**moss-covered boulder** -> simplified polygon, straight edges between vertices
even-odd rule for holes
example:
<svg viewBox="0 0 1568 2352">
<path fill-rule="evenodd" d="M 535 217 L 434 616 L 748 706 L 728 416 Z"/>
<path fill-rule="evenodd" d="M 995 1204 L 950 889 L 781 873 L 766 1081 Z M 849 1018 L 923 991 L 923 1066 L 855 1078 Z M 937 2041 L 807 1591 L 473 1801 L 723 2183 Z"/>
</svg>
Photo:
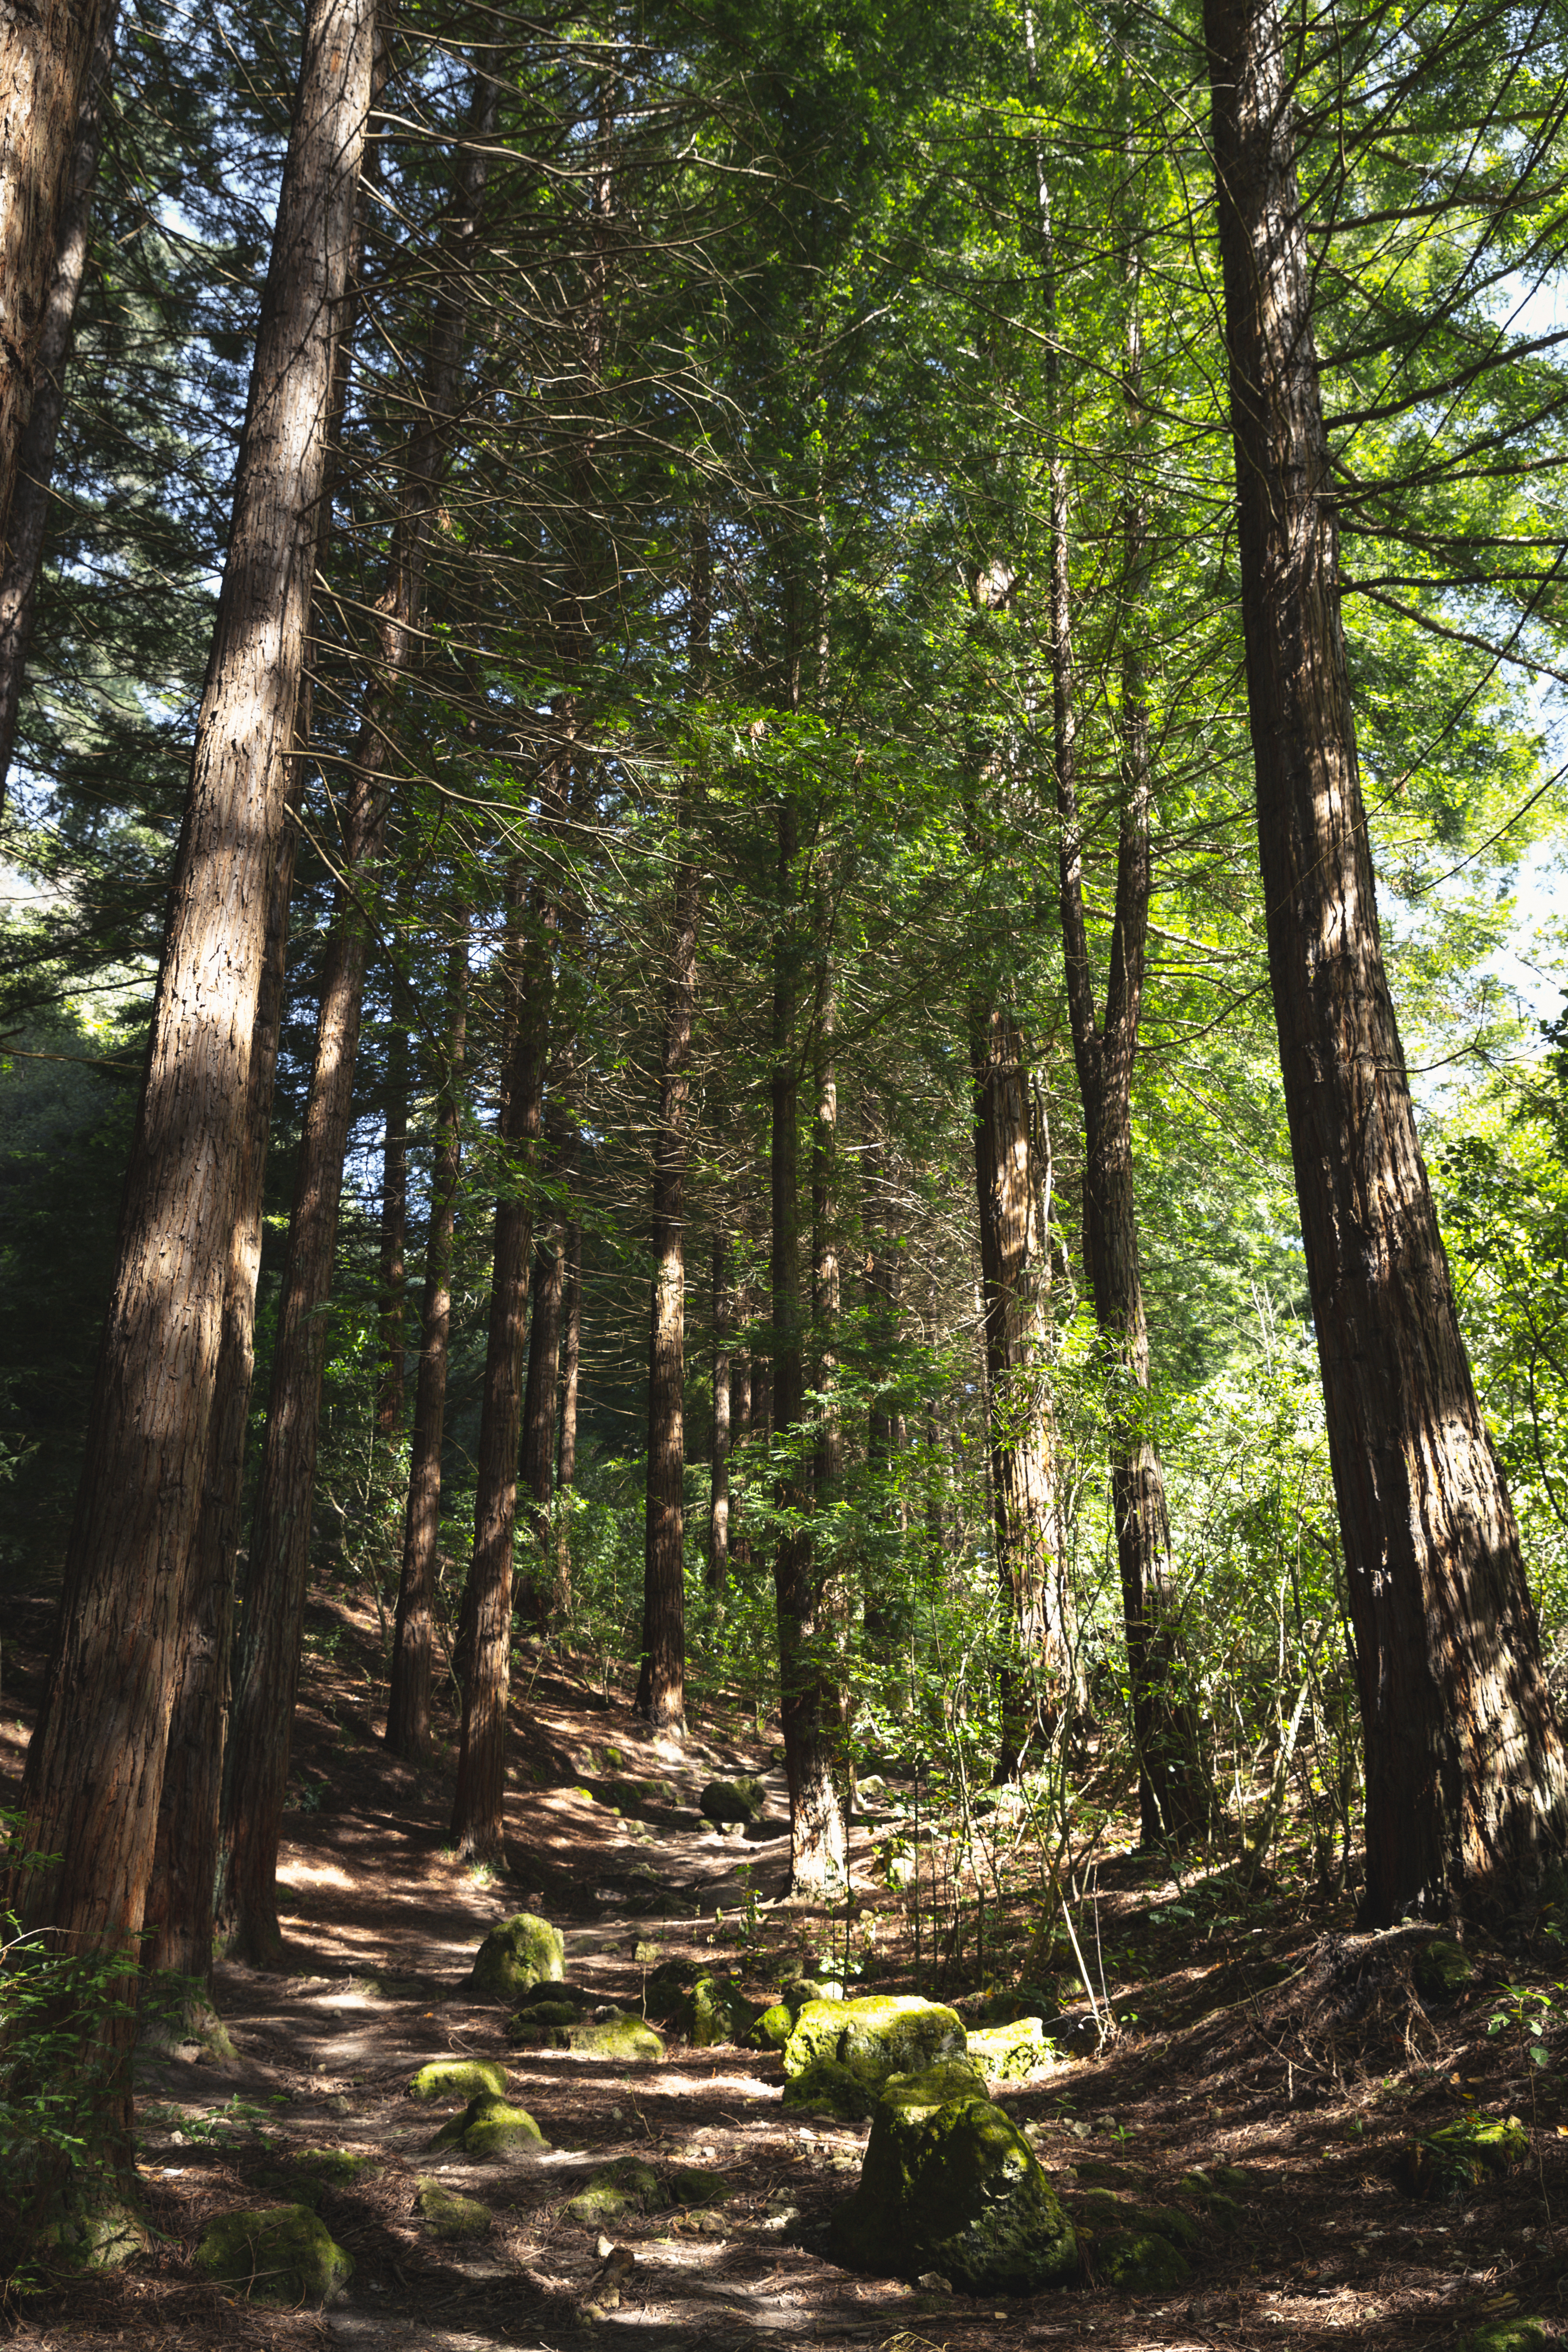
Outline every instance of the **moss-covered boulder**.
<svg viewBox="0 0 1568 2352">
<path fill-rule="evenodd" d="M 459 2242 L 476 2240 L 489 2234 L 493 2216 L 481 2201 L 450 2190 L 436 2179 L 426 2177 L 419 2179 L 415 2207 L 434 2238 L 442 2242 Z"/>
<path fill-rule="evenodd" d="M 509 2105 L 504 2099 L 486 2095 L 473 2099 L 461 2116 L 452 2118 L 431 2141 L 430 2149 L 458 2148 L 472 2160 L 482 2161 L 497 2157 L 523 2156 L 549 2146 L 532 2116 L 524 2109 Z"/>
<path fill-rule="evenodd" d="M 964 2053 L 965 2031 L 954 2010 L 911 1996 L 884 1995 L 845 2000 L 810 2000 L 802 2008 L 784 2053 L 784 2072 L 793 2080 L 833 2063 L 852 2071 L 874 2090 L 893 2075 L 921 2072 L 940 2061 Z"/>
<path fill-rule="evenodd" d="M 796 2018 L 805 2007 L 816 2000 L 840 2001 L 844 1997 L 844 1987 L 841 1981 L 830 1976 L 803 1977 L 787 1981 L 781 1990 L 781 2000 Z"/>
<path fill-rule="evenodd" d="M 1048 2064 L 1055 2053 L 1039 2019 L 1028 2013 L 1012 2021 L 972 2029 L 967 2032 L 967 2053 L 989 2080 L 999 2082 L 1022 2082 Z"/>
<path fill-rule="evenodd" d="M 1092 2231 L 1098 2242 L 1102 2234 L 1116 2231 L 1158 2235 L 1180 2249 L 1197 2244 L 1201 2232 L 1194 2218 L 1179 2209 L 1142 2205 L 1121 2200 L 1109 2191 L 1092 2191 L 1071 2199 L 1071 2212 L 1076 2224 Z"/>
<path fill-rule="evenodd" d="M 408 2084 L 408 2094 L 417 2100 L 428 2102 L 450 2098 L 467 2101 L 484 2096 L 504 2098 L 508 2087 L 505 2070 L 496 2062 L 468 2059 L 446 2058 L 429 2062 L 416 2071 Z"/>
<path fill-rule="evenodd" d="M 1164 2234 L 1134 2227 L 1113 2229 L 1094 2237 L 1092 2248 L 1093 2265 L 1101 2281 L 1127 2294 L 1167 2292 L 1183 2284 L 1191 2275 L 1185 2256 Z"/>
<path fill-rule="evenodd" d="M 669 2177 L 668 2190 L 671 2202 L 682 2208 L 705 2208 L 723 2203 L 732 2192 L 730 2184 L 723 2175 L 714 2170 L 697 2166 L 684 2166 L 677 2168 Z"/>
<path fill-rule="evenodd" d="M 237 2289 L 252 2301 L 279 2305 L 324 2305 L 346 2284 L 354 2270 L 352 2257 L 337 2243 L 314 2212 L 298 2203 L 273 2208 L 219 2215 L 210 2221 L 195 2251 L 195 2264 L 205 2276 Z"/>
<path fill-rule="evenodd" d="M 332 2147 L 313 2147 L 298 2149 L 295 2158 L 296 2164 L 322 2181 L 342 2186 L 359 2180 L 377 2159 L 368 2152 Z"/>
<path fill-rule="evenodd" d="M 1506 2173 L 1524 2160 L 1529 2151 L 1529 2136 L 1519 2119 L 1470 2113 L 1426 2137 L 1405 2144 L 1395 2161 L 1395 2179 L 1405 2194 L 1428 2201 L 1459 2196 L 1479 2184 L 1487 2175 Z"/>
<path fill-rule="evenodd" d="M 704 1818 L 719 1828 L 745 1827 L 761 1818 L 766 1807 L 766 1795 L 760 1780 L 743 1777 L 730 1780 L 716 1780 L 704 1788 L 700 1798 L 700 1809 Z"/>
<path fill-rule="evenodd" d="M 697 2047 L 744 2043 L 757 2020 L 757 2011 L 734 1978 L 706 1973 L 697 1979 L 683 2000 L 678 2017 L 686 2039 Z"/>
<path fill-rule="evenodd" d="M 934 2270 L 960 2291 L 1027 2293 L 1062 2281 L 1077 2270 L 1079 2257 L 1072 2226 L 1027 2141 L 987 2095 L 969 2064 L 951 2062 L 886 2082 L 877 2101 L 859 2187 L 836 2214 L 830 2237 L 836 2257 L 853 2268 L 912 2279 Z"/>
<path fill-rule="evenodd" d="M 801 2074 L 786 2082 L 784 2092 L 784 2105 L 804 2114 L 815 2114 L 850 2123 L 864 2121 L 872 2113 L 879 2086 L 854 2069 L 830 2058 L 818 2061 Z"/>
<path fill-rule="evenodd" d="M 750 2038 L 753 2045 L 760 2049 L 783 2050 L 794 2030 L 795 2015 L 783 2000 L 767 2007 L 755 2021 Z"/>
<path fill-rule="evenodd" d="M 1418 1992 L 1426 2000 L 1441 2002 L 1457 1999 L 1474 1981 L 1474 1967 L 1461 1946 L 1450 1938 L 1432 1937 L 1414 1954 L 1411 1964 L 1412 1976 Z"/>
<path fill-rule="evenodd" d="M 625 2064 L 655 2064 L 662 2062 L 666 2053 L 662 2038 L 642 2020 L 622 2014 L 598 2021 L 584 2023 L 566 2029 L 567 2044 L 576 2055 L 609 2060 Z"/>
<path fill-rule="evenodd" d="M 473 1992 L 500 1999 L 512 1999 L 537 1984 L 560 1980 L 565 1964 L 563 1936 L 547 1921 L 531 1913 L 520 1912 L 493 1928 L 485 1938 L 475 1959 L 468 1982 Z"/>
<path fill-rule="evenodd" d="M 607 2228 L 630 2212 L 639 2213 L 659 2210 L 667 2201 L 655 2169 L 637 2158 L 623 2158 L 595 2171 L 564 2209 L 571 2218 L 586 2227 Z"/>
<path fill-rule="evenodd" d="M 1458 2337 L 1458 2352 L 1537 2352 L 1550 2341 L 1547 2325 L 1540 2316 L 1520 2315 L 1491 2321 Z"/>
</svg>

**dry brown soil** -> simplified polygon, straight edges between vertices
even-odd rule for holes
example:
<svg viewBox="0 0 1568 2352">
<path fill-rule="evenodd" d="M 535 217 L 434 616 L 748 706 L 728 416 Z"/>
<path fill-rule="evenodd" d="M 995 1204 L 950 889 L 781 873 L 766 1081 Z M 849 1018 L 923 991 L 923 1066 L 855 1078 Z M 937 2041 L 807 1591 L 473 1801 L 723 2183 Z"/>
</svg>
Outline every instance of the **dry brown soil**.
<svg viewBox="0 0 1568 2352">
<path fill-rule="evenodd" d="M 239 2054 L 223 2065 L 147 2056 L 141 2074 L 142 2162 L 155 2251 L 122 2274 L 57 2285 L 11 2306 L 16 2340 L 45 2347 L 363 2347 L 363 2351 L 727 2352 L 822 2343 L 923 2352 L 1085 2341 L 1107 2351 L 1458 2346 L 1503 2317 L 1539 2315 L 1550 2342 L 1562 2331 L 1568 2209 L 1560 2066 L 1530 2066 L 1519 2034 L 1486 2031 L 1505 1983 L 1556 1984 L 1550 1945 L 1472 1946 L 1482 1980 L 1462 2002 L 1425 2014 L 1400 1992 L 1335 2021 L 1331 2001 L 1292 2010 L 1291 1973 L 1349 1925 L 1348 1906 L 1292 1894 L 1289 1867 L 1253 1898 L 1202 1862 L 1182 1875 L 1106 1840 L 1085 1916 L 1122 2025 L 1116 2040 L 1000 2095 L 1063 2184 L 1110 2163 L 1137 2174 L 1144 2201 L 1199 2207 L 1179 2185 L 1194 2165 L 1236 2165 L 1248 2176 L 1234 2235 L 1204 2222 L 1188 2284 L 1162 2296 L 1124 2295 L 1086 2281 L 1034 2296 L 973 2298 L 838 2270 L 823 2252 L 826 2218 L 854 2181 L 865 2132 L 785 2116 L 776 2058 L 671 2044 L 663 2065 L 625 2070 L 562 2052 L 510 2051 L 501 2009 L 469 1998 L 463 1980 L 486 1928 L 521 1906 L 544 1911 L 564 1932 L 570 1979 L 636 2011 L 646 1996 L 638 1944 L 742 1969 L 757 2000 L 844 1944 L 846 1917 L 781 1903 L 788 1855 L 782 1773 L 744 1717 L 710 1714 L 681 1748 L 649 1739 L 616 1690 L 597 1691 L 559 1660 L 527 1664 L 515 1689 L 508 1880 L 478 1882 L 445 1851 L 450 1759 L 416 1774 L 377 1743 L 380 1653 L 374 1622 L 347 1608 L 315 1608 L 288 1829 L 281 1862 L 286 1960 L 278 1973 L 220 1967 L 217 1999 Z M 301 2151 L 324 2147 L 368 2159 L 356 2178 L 322 2193 L 321 2215 L 357 2266 L 344 2299 L 326 2312 L 269 2312 L 205 2284 L 189 2259 L 209 2215 L 287 2198 Z M 426 2151 L 443 2116 L 405 2095 L 415 2067 L 447 2053 L 498 2057 L 551 2146 L 512 2167 L 455 2165 Z M 1470 2105 L 1520 2116 L 1531 2130 L 1531 2165 L 1454 2204 L 1413 2204 L 1391 2177 L 1398 2147 Z M 625 2256 L 607 2273 L 596 2238 L 563 2210 L 592 2169 L 626 2154 L 721 2169 L 733 2192 L 719 2211 L 659 2213 L 618 2227 Z M 875 1989 L 909 1990 L 915 1969 L 910 1896 L 871 1886 L 871 1837 L 859 1829 L 851 1951 L 871 1950 Z M 14 1790 L 47 1630 L 47 1610 L 20 1604 L 7 1613 L 2 1737 Z M 704 1781 L 739 1769 L 766 1770 L 770 1818 L 742 1844 L 709 1830 L 695 1809 Z M 489 2238 L 457 2249 L 435 2242 L 414 2210 L 417 2179 L 433 2170 L 492 2212 Z M 1040 1922 L 1025 1868 L 1020 1889 L 987 1926 L 986 1972 L 1005 1983 Z M 929 1919 L 921 1931 L 922 1990 L 957 1995 L 967 1980 L 932 1973 Z M 618 1779 L 658 1788 L 616 1810 Z"/>
</svg>

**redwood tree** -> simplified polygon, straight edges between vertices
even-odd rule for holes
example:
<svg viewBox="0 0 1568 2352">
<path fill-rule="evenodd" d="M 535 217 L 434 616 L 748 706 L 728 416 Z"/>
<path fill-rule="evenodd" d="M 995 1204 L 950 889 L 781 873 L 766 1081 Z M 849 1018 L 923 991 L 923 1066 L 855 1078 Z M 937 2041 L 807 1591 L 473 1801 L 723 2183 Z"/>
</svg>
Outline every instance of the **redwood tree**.
<svg viewBox="0 0 1568 2352">
<path fill-rule="evenodd" d="M 1422 1155 L 1382 951 L 1342 619 L 1336 482 L 1324 428 L 1312 321 L 1313 270 L 1298 189 L 1289 72 L 1276 0 L 1205 0 L 1236 471 L 1247 677 L 1272 992 L 1351 1609 L 1366 1763 L 1366 1922 L 1384 1925 L 1407 1914 L 1500 1916 L 1529 1902 L 1568 1835 L 1568 1770 L 1541 1662 L 1538 1629 L 1503 1478 L 1478 1407 Z"/>
<path fill-rule="evenodd" d="M 26 1847 L 58 1859 L 26 1874 L 17 1893 L 24 1925 L 50 1930 L 66 1950 L 129 1950 L 142 1928 L 177 1663 L 191 1635 L 191 1573 L 249 1135 L 251 1060 L 306 635 L 331 404 L 334 337 L 344 300 L 374 43 L 373 0 L 314 0 L 306 20 L 292 132 L 286 156 L 208 675 L 198 720 L 189 802 L 177 855 L 140 1108 L 127 1174 L 116 1271 L 104 1329 L 57 1635 L 25 1780 Z M 102 2014 L 96 2039 L 111 2069 L 103 2126 L 115 2164 L 131 2169 L 128 2020 Z"/>
</svg>

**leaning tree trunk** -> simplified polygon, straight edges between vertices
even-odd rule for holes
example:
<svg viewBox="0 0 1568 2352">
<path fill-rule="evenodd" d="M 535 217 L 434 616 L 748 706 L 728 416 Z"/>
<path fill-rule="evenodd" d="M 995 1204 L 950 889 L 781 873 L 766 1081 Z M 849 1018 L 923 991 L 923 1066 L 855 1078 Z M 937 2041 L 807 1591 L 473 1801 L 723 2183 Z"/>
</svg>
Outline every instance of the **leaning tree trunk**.
<svg viewBox="0 0 1568 2352">
<path fill-rule="evenodd" d="M 226 1808 L 221 1917 L 234 1952 L 257 1965 L 270 1962 L 280 1948 L 275 1881 L 299 1676 L 331 1289 L 370 938 L 362 897 L 375 883 L 389 809 L 384 776 L 394 694 L 415 653 L 427 537 L 437 495 L 443 450 L 456 416 L 467 331 L 469 254 L 478 228 L 496 110 L 496 81 L 484 72 L 477 79 L 442 257 L 443 282 L 434 307 L 420 425 L 409 447 L 404 491 L 378 619 L 380 661 L 352 756 L 344 859 L 347 873 L 325 959 L 314 1066 L 300 1147 L 241 1622 Z"/>
<path fill-rule="evenodd" d="M 457 1196 L 461 1174 L 462 1069 L 465 1047 L 468 951 L 468 910 L 460 907 L 455 917 L 447 971 L 447 1034 L 437 1107 L 436 1135 L 402 1566 L 395 1614 L 385 1742 L 394 1752 L 413 1762 L 428 1752 L 433 1651 L 433 1613 L 440 1518 L 441 1467 L 451 1309 L 450 1284 Z"/>
<path fill-rule="evenodd" d="M 395 1446 L 403 1417 L 405 1388 L 405 1348 L 408 1175 L 409 1044 L 399 976 L 395 967 L 391 975 L 391 1024 L 387 1043 L 387 1082 L 384 1133 L 379 1263 L 379 1328 L 381 1367 L 376 1397 L 376 1423 L 384 1443 Z"/>
<path fill-rule="evenodd" d="M 42 5 L 9 6 L 0 19 L 0 551 L 10 544 L 12 506 L 21 449 L 35 391 L 39 346 L 48 315 L 51 278 L 56 267 L 61 215 L 68 203 L 82 100 L 92 70 L 101 0 L 42 0 Z"/>
<path fill-rule="evenodd" d="M 33 366 L 34 389 L 30 414 L 21 440 L 0 574 L 0 816 L 4 815 L 5 790 L 13 758 L 25 666 L 32 634 L 55 457 L 62 417 L 75 313 L 88 257 L 103 110 L 112 63 L 119 0 L 100 0 L 100 16 L 79 114 L 68 194 L 61 211 L 54 266 Z"/>
<path fill-rule="evenodd" d="M 689 1079 L 696 983 L 700 884 L 698 866 L 688 850 L 678 863 L 660 1060 L 660 1093 L 654 1149 L 647 1457 L 645 1516 L 644 1609 L 636 1711 L 657 1729 L 681 1738 L 685 1732 L 684 1455 L 684 1190 L 688 1154 Z M 692 814 L 683 802 L 676 822 L 683 834 Z"/>
<path fill-rule="evenodd" d="M 206 1471 L 224 1318 L 249 1150 L 250 1076 L 273 877 L 279 860 L 326 460 L 334 336 L 344 298 L 369 93 L 374 13 L 372 0 L 315 0 L 306 20 L 295 121 L 284 168 L 224 576 L 171 898 L 140 1109 L 127 1171 L 117 1265 L 100 1357 L 56 1642 L 25 1779 L 26 1849 L 59 1859 L 27 1873 L 16 1894 L 24 1926 L 50 1931 L 67 1951 L 130 1950 L 142 1929 L 177 1664 L 191 1636 L 192 1558 Z M 132 2020 L 97 2011 L 89 2033 L 108 2076 L 100 2112 L 109 2158 L 125 2174 L 132 2166 L 128 2056 Z"/>
<path fill-rule="evenodd" d="M 994 1769 L 998 1781 L 1017 1780 L 1031 1746 L 1049 1734 L 1071 1692 L 1073 1644 L 1064 1565 L 1058 1551 L 1054 1449 L 1046 1361 L 1048 1251 L 1045 1202 L 1036 1172 L 1027 1068 L 1022 1035 L 1011 1013 L 976 998 L 970 1008 L 973 1139 L 979 1212 L 986 1362 L 986 1401 L 997 1560 L 1015 1648 L 999 1676 L 1003 1735 Z"/>
<path fill-rule="evenodd" d="M 1205 0 L 1237 492 L 1247 671 L 1270 967 L 1283 1078 L 1352 1619 L 1366 1759 L 1366 1922 L 1458 1911 L 1497 1918 L 1529 1902 L 1568 1832 L 1568 1771 L 1541 1663 L 1538 1630 L 1504 1481 L 1478 1408 L 1424 1164 L 1381 947 L 1341 613 L 1336 486 L 1323 425 L 1311 316 L 1313 273 L 1301 215 L 1283 34 L 1274 0 Z"/>
</svg>

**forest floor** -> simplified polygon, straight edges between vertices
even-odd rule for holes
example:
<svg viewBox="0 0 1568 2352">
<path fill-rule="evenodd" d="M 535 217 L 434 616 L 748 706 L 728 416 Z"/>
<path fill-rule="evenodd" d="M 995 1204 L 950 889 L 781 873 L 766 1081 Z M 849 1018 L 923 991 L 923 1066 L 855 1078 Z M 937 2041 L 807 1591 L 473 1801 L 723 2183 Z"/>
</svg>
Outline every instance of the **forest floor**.
<svg viewBox="0 0 1568 2352">
<path fill-rule="evenodd" d="M 683 1748 L 650 1738 L 618 1692 L 546 1658 L 517 1678 L 507 1878 L 478 1879 L 447 1851 L 450 1762 L 416 1773 L 378 1745 L 381 1650 L 374 1617 L 314 1606 L 280 1875 L 287 1953 L 278 1972 L 219 1967 L 217 2000 L 238 2054 L 220 2063 L 145 2054 L 139 2077 L 140 2151 L 153 2249 L 124 2271 L 14 2297 L 4 2320 L 21 2344 L 237 2352 L 328 2346 L 382 2352 L 739 2352 L 824 2343 L 889 2352 L 969 2352 L 1086 2339 L 1104 2352 L 1520 2344 L 1568 2334 L 1568 2003 L 1550 1947 L 1468 1942 L 1477 1980 L 1458 2000 L 1426 2011 L 1395 1969 L 1375 2000 L 1335 1998 L 1324 1955 L 1363 1954 L 1345 1902 L 1312 1895 L 1286 1859 L 1256 1894 L 1196 1858 L 1179 1875 L 1112 1832 L 1101 1840 L 1085 1924 L 1120 2026 L 1103 2050 L 1083 2031 L 1049 2071 L 998 2095 L 1061 2187 L 1119 2179 L 1201 2221 L 1188 2282 L 1163 2294 L 1129 2295 L 1095 2282 L 1091 2239 L 1082 2282 L 1034 2295 L 971 2297 L 840 2270 L 823 2251 L 830 2210 L 854 2185 L 867 2132 L 784 2109 L 777 2057 L 671 2042 L 663 2064 L 627 2069 L 563 2052 L 509 2048 L 503 2007 L 474 2000 L 463 1983 L 487 1928 L 521 1906 L 543 1912 L 563 1931 L 569 1979 L 635 2012 L 644 2007 L 649 1948 L 739 1972 L 759 2004 L 793 1976 L 857 1962 L 855 1990 L 916 1989 L 913 1899 L 871 1874 L 877 1822 L 855 1831 L 856 1899 L 847 1913 L 784 1904 L 788 1819 L 775 1753 L 742 1713 L 706 1713 Z M 309 2189 L 356 2268 L 342 2298 L 325 2311 L 272 2311 L 203 2280 L 190 2257 L 212 2215 L 290 2200 Z M 426 2153 L 447 2111 L 415 2105 L 406 2085 L 419 2063 L 449 2053 L 499 2060 L 550 2147 L 506 2168 Z M 592 2171 L 621 2155 L 718 2168 L 731 2189 L 721 2208 L 621 2220 L 616 2301 L 595 2234 L 563 2210 Z M 1531 2135 L 1529 2164 L 1451 2202 L 1413 2203 L 1394 2178 L 1400 2147 L 1469 2109 L 1520 2116 Z M 970 1896 L 967 1964 L 922 1923 L 919 1989 L 942 1999 L 1015 1978 L 1039 1933 L 1043 1896 L 1024 1886 L 985 1916 L 984 1952 Z M 41 1603 L 6 1606 L 0 1757 L 14 1793 L 48 1626 Z M 696 1809 L 703 1784 L 742 1769 L 764 1775 L 770 1811 L 742 1843 L 710 1829 Z M 439 2179 L 490 2209 L 490 2234 L 472 2244 L 438 2244 L 415 2210 L 419 2179 Z M 1183 2177 L 1218 2163 L 1246 2176 L 1232 2234 L 1205 2221 Z M 1518 2022 L 1488 2032 L 1510 1986 L 1544 1994 L 1548 2066 L 1531 2065 Z"/>
</svg>

